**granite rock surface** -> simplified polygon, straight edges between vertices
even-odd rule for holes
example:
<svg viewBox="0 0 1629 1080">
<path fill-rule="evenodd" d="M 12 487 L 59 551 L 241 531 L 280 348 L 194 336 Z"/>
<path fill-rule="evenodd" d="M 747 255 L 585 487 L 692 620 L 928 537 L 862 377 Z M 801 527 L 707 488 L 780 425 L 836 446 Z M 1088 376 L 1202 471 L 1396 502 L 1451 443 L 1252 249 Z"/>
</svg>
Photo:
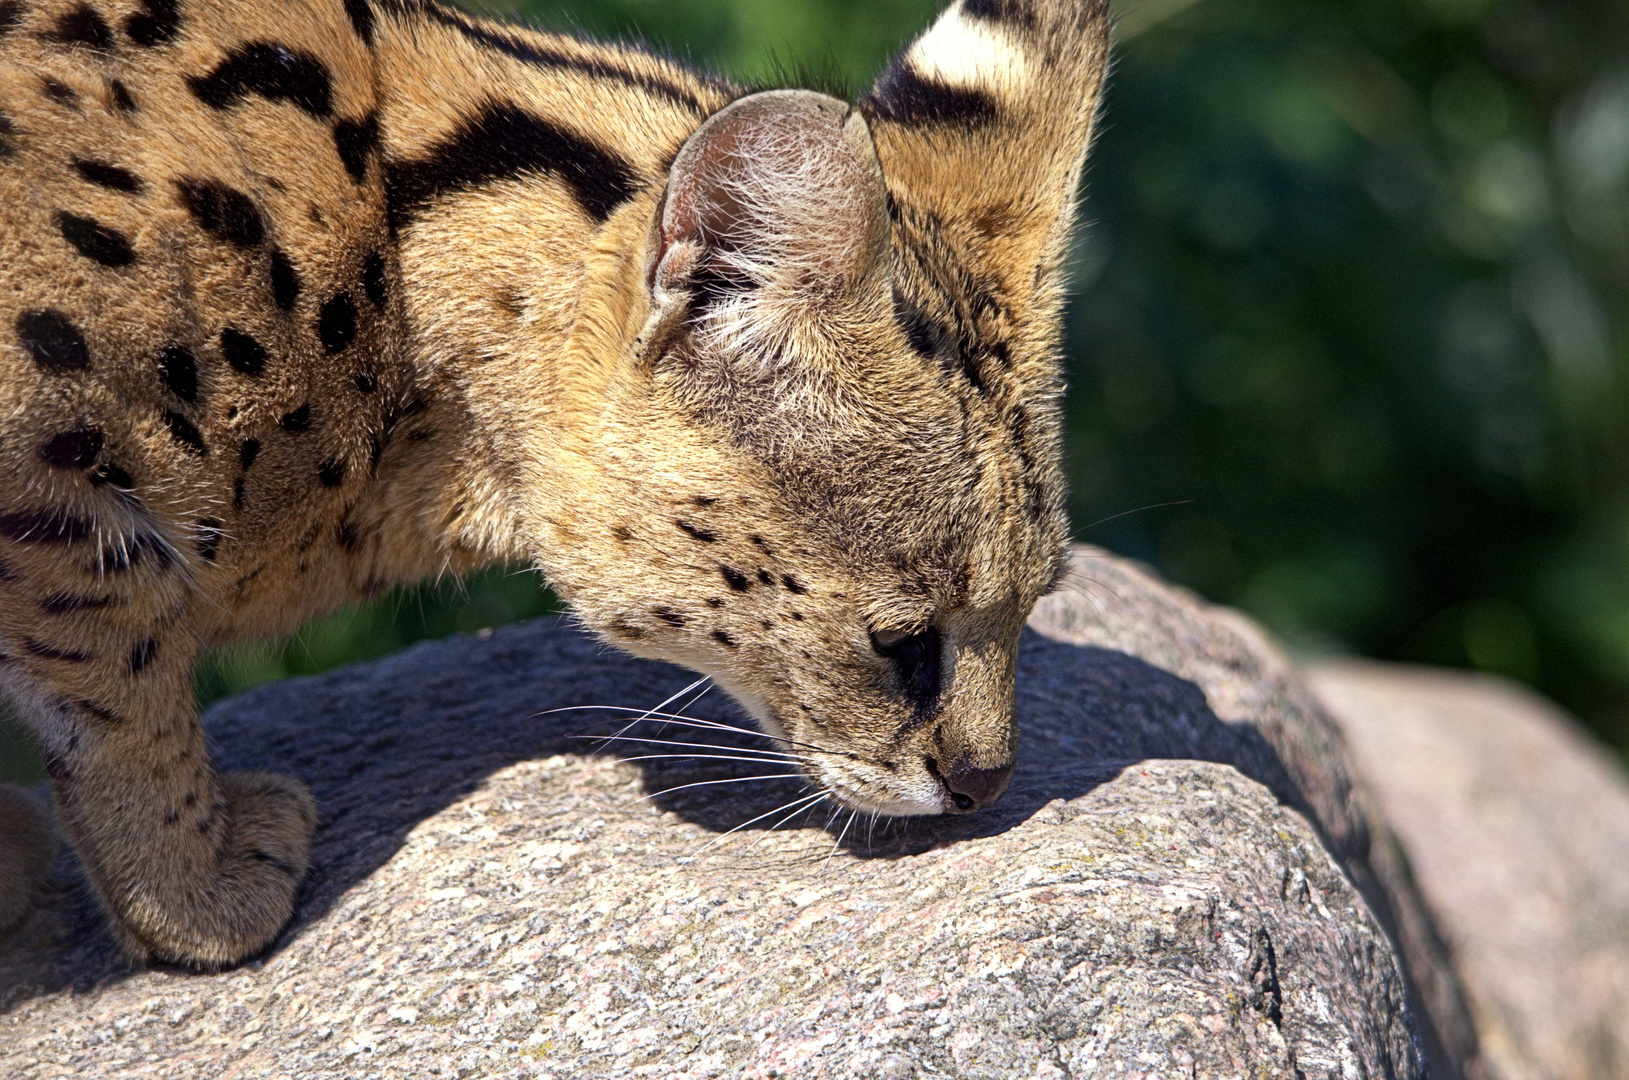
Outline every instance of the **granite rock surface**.
<svg viewBox="0 0 1629 1080">
<path fill-rule="evenodd" d="M 1524 688 L 1488 677 L 1423 668 L 1348 662 L 1316 666 L 1307 679 L 1348 737 L 1360 773 L 1368 778 L 1385 815 L 1410 857 L 1419 888 L 1442 929 L 1480 1033 L 1484 1056 L 1508 1080 L 1615 1080 L 1629 1076 L 1629 782 L 1620 763 L 1553 705 Z"/>
<path fill-rule="evenodd" d="M 42 905 L 0 945 L 0 1048 L 8 1076 L 438 1076 L 1275 1077 L 1315 1079 L 1425 1076 L 1482 1075 L 1473 1026 L 1399 850 L 1352 771 L 1339 733 L 1289 667 L 1254 630 L 1114 560 L 1082 549 L 1070 588 L 1042 603 L 1022 644 L 1019 682 L 1020 764 L 1010 791 L 994 809 L 965 817 L 875 823 L 796 804 L 805 789 L 761 762 L 725 760 L 768 745 L 750 734 L 644 726 L 647 736 L 696 746 L 600 744 L 622 721 L 580 706 L 654 706 L 692 681 L 683 671 L 619 656 L 553 620 L 417 646 L 384 661 L 266 687 L 215 706 L 207 718 L 222 766 L 287 771 L 311 784 L 323 814 L 297 919 L 263 959 L 219 976 L 126 966 L 64 852 Z M 687 712 L 732 724 L 740 716 L 712 693 Z"/>
</svg>

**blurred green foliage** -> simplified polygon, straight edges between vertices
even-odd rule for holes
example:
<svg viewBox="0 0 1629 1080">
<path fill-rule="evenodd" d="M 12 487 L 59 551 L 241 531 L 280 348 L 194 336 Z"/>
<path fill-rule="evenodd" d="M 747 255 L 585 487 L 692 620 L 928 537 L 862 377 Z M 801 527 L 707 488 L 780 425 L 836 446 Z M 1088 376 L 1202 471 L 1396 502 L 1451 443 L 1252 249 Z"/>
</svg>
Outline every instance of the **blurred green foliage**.
<svg viewBox="0 0 1629 1080">
<path fill-rule="evenodd" d="M 1611 0 L 1130 0 L 1120 4 L 1115 66 L 1090 167 L 1073 265 L 1077 294 L 1068 318 L 1068 448 L 1077 536 L 1149 562 L 1210 598 L 1244 608 L 1303 651 L 1342 651 L 1496 671 L 1532 684 L 1571 707 L 1607 740 L 1629 753 L 1629 40 L 1629 4 Z M 470 7 L 606 38 L 636 37 L 747 81 L 808 80 L 855 95 L 943 5 L 939 0 L 597 0 L 486 3 Z M 412 640 L 557 610 L 533 575 L 492 571 L 458 590 L 420 588 L 317 623 L 284 647 L 215 655 L 199 672 L 200 699 L 386 652 Z M 27 762 L 0 745 L 0 772 L 28 773 Z"/>
</svg>

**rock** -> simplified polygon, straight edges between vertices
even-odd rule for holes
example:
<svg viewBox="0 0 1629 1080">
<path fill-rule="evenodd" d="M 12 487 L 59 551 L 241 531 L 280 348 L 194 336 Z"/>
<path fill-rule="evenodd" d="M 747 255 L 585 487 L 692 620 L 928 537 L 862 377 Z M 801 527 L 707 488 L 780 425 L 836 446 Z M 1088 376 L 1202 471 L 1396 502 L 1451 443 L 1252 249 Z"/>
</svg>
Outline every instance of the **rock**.
<svg viewBox="0 0 1629 1080">
<path fill-rule="evenodd" d="M 1421 892 L 1441 925 L 1482 1037 L 1485 1057 L 1511 1080 L 1615 1080 L 1629 1075 L 1629 782 L 1619 764 L 1552 704 L 1515 685 L 1483 676 L 1388 665 L 1349 663 L 1318 665 L 1308 681 L 1343 728 L 1385 814 L 1408 852 Z"/>
<path fill-rule="evenodd" d="M 1424 1077 L 1419 1031 L 1440 1054 L 1433 1076 L 1478 1075 L 1475 1037 L 1398 849 L 1350 772 L 1340 736 L 1292 671 L 1242 619 L 1203 606 L 1125 564 L 1082 549 L 1072 589 L 1042 602 L 1021 647 L 1019 766 L 1008 794 L 991 810 L 965 817 L 879 822 L 799 811 L 797 782 L 775 778 L 681 787 L 775 771 L 750 760 L 630 760 L 671 747 L 609 749 L 582 734 L 614 732 L 622 721 L 558 708 L 657 704 L 691 681 L 683 671 L 619 656 L 553 620 L 417 646 L 384 661 L 266 687 L 215 706 L 207 719 L 223 766 L 284 770 L 309 782 L 324 813 L 297 919 L 263 960 L 213 977 L 125 966 L 64 853 L 42 904 L 0 947 L 0 1033 L 9 1076 L 429 1076 L 1286 1077 Z M 757 737 L 668 727 L 660 736 L 749 757 Z M 716 692 L 687 710 L 702 719 L 737 720 Z M 1382 925 L 1403 925 L 1405 970 Z M 1410 975 L 1428 1007 L 1410 1007 Z"/>
</svg>

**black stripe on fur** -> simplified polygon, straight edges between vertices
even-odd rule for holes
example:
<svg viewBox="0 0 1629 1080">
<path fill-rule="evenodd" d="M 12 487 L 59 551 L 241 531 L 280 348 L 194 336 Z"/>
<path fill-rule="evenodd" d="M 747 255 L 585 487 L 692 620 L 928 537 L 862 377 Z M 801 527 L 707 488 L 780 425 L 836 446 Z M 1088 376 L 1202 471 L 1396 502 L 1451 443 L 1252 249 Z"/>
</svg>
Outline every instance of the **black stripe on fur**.
<svg viewBox="0 0 1629 1080">
<path fill-rule="evenodd" d="M 425 157 L 386 165 L 386 185 L 390 229 L 397 231 L 444 194 L 478 188 L 503 180 L 538 174 L 554 175 L 570 187 L 578 203 L 594 220 L 603 222 L 618 205 L 633 196 L 639 181 L 629 163 L 582 137 L 559 128 L 513 104 L 491 102 L 448 138 L 432 146 Z"/>
</svg>

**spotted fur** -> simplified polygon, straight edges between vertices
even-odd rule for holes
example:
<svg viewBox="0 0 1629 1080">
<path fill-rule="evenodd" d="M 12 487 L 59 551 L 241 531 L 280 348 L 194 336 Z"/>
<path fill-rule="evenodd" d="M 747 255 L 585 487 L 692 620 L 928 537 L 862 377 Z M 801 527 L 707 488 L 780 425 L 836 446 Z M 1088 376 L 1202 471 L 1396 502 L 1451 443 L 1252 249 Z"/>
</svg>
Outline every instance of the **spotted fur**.
<svg viewBox="0 0 1629 1080">
<path fill-rule="evenodd" d="M 59 818 L 131 953 L 209 967 L 234 963 L 264 948 L 288 918 L 316 814 L 305 788 L 285 776 L 215 773 L 195 713 L 190 674 L 201 647 L 290 631 L 312 616 L 400 583 L 506 560 L 530 561 L 607 641 L 708 672 L 787 746 L 813 746 L 805 770 L 841 804 L 895 815 L 977 809 L 1000 795 L 1012 767 L 1014 654 L 1024 613 L 1052 579 L 1064 538 L 1057 419 L 1060 265 L 1105 61 L 1107 16 L 1102 0 L 960 0 L 853 106 L 810 91 L 749 92 L 652 54 L 482 21 L 430 0 L 7 0 L 0 4 L 0 467 L 0 683 L 43 747 Z M 0 866 L 0 915 L 19 910 L 31 875 Z"/>
</svg>

